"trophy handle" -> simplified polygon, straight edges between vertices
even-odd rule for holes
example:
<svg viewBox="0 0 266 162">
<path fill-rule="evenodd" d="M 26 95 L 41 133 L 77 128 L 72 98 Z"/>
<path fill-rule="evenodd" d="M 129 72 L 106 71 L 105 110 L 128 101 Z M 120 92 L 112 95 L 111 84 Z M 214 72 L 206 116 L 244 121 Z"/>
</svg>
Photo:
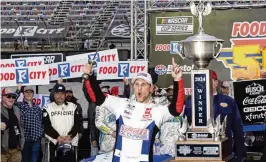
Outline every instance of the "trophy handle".
<svg viewBox="0 0 266 162">
<path fill-rule="evenodd" d="M 221 50 L 223 46 L 222 43 L 218 42 L 217 41 L 215 45 L 214 43 L 214 49 L 218 49 L 217 48 L 219 49 L 214 51 L 218 51 L 213 55 L 214 58 L 218 58 L 220 54 Z"/>
</svg>

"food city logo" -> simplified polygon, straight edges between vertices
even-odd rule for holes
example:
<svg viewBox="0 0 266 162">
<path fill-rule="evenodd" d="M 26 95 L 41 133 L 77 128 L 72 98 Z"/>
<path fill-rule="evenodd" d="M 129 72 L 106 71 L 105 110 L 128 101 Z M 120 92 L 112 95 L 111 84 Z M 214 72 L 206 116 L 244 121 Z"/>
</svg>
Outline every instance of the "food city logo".
<svg viewBox="0 0 266 162">
<path fill-rule="evenodd" d="M 69 77 L 70 75 L 70 64 L 69 63 L 66 63 L 62 64 L 58 64 L 58 69 L 59 73 L 58 71 L 58 77 Z"/>
<path fill-rule="evenodd" d="M 37 66 L 42 65 L 43 61 L 28 61 L 28 62 L 24 59 L 20 59 L 22 60 L 15 60 L 15 62 L 13 63 L 9 63 L 1 62 L 0 65 L 1 68 L 18 67 L 22 67 L 31 66 Z"/>
<path fill-rule="evenodd" d="M 155 70 L 156 74 L 161 75 L 167 74 L 171 74 L 172 70 L 172 65 L 167 65 L 167 68 L 165 65 L 161 64 L 155 66 Z M 183 74 L 191 74 L 191 72 L 195 67 L 195 65 L 193 64 L 191 65 L 182 65 L 178 67 L 182 70 Z"/>
<path fill-rule="evenodd" d="M 266 69 L 266 48 L 264 48 L 266 45 L 266 21 L 257 22 L 259 21 L 248 22 L 234 22 L 233 24 L 231 36 L 232 38 L 230 39 L 231 43 L 231 48 L 224 48 L 220 54 L 218 60 L 223 62 L 225 66 L 231 68 L 231 79 L 236 80 L 243 77 L 249 80 L 256 79 L 260 78 L 263 74 Z"/>
<path fill-rule="evenodd" d="M 16 28 L 1 28 L 1 35 L 6 34 L 15 34 L 12 36 L 17 37 L 23 36 L 26 37 L 31 37 L 35 35 L 36 34 L 46 35 L 47 34 L 51 35 L 54 34 L 58 34 L 62 33 L 63 30 L 65 30 L 65 28 L 49 29 L 44 28 L 40 28 L 37 26 L 20 26 Z"/>
<path fill-rule="evenodd" d="M 144 71 L 146 66 L 139 65 L 135 65 L 128 63 L 118 63 L 117 67 L 116 65 L 112 66 L 103 66 L 99 67 L 99 74 L 117 74 L 118 77 L 129 77 L 130 74 L 138 73 L 142 71 Z"/>
<path fill-rule="evenodd" d="M 28 83 L 29 83 L 28 73 L 28 69 L 16 69 L 16 83 L 25 83 L 23 84 Z"/>
<path fill-rule="evenodd" d="M 135 140 L 149 140 L 149 133 L 150 133 L 148 129 L 133 128 L 125 125 L 122 125 L 120 128 L 119 135 L 120 135 L 127 138 Z"/>
<path fill-rule="evenodd" d="M 58 76 L 59 78 L 64 77 L 70 77 L 72 73 L 77 73 L 81 72 L 84 65 L 80 64 L 74 65 L 69 64 L 71 63 L 64 63 L 60 64 L 56 65 L 58 66 L 53 67 L 49 67 L 49 76 Z"/>
</svg>

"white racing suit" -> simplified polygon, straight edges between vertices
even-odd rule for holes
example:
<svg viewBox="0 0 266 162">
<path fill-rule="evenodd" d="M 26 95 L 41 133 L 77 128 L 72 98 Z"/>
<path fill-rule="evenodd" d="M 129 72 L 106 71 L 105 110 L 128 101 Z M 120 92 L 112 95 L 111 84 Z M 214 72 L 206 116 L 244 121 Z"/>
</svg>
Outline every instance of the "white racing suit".
<svg viewBox="0 0 266 162">
<path fill-rule="evenodd" d="M 160 143 L 160 154 L 174 156 L 175 154 L 175 143 L 178 139 L 179 134 L 178 129 L 178 128 L 181 123 L 179 122 L 181 121 L 180 116 L 178 117 L 173 117 L 164 123 L 163 124 L 160 129 L 160 130 L 156 136 L 156 139 L 159 139 Z M 159 97 L 154 97 L 153 100 L 154 103 L 160 105 L 169 105 L 170 103 L 166 96 L 163 96 Z"/>
<path fill-rule="evenodd" d="M 112 133 L 116 131 L 116 118 L 114 114 L 113 114 L 107 109 L 106 108 L 97 106 L 96 108 L 95 123 L 96 127 L 101 131 L 99 143 L 100 143 L 100 153 L 104 153 L 109 152 L 114 150 L 115 143 L 115 139 L 112 135 Z"/>
<path fill-rule="evenodd" d="M 85 80 L 84 85 L 84 93 L 87 99 L 94 102 L 98 105 L 107 109 L 112 113 L 115 114 L 118 124 L 115 149 L 113 158 L 113 162 L 138 162 L 142 161 L 147 162 L 153 162 L 153 145 L 155 138 L 155 136 L 162 124 L 175 116 L 177 116 L 182 112 L 184 103 L 184 84 L 183 80 L 174 83 L 174 91 L 173 100 L 169 106 L 165 106 L 157 105 L 151 102 L 147 103 L 140 103 L 134 100 L 125 99 L 116 97 L 109 95 L 105 97 L 100 88 L 96 80 L 95 76 L 90 76 L 89 80 Z"/>
</svg>

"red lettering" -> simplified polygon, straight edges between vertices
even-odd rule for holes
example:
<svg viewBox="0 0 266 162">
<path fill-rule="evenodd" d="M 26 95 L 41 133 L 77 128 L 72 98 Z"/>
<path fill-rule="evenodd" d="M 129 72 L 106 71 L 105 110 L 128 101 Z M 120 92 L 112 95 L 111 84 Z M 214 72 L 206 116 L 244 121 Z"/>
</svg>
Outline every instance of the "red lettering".
<svg viewBox="0 0 266 162">
<path fill-rule="evenodd" d="M 101 56 L 100 59 L 101 62 L 106 62 L 115 61 L 115 54 L 111 54 L 109 55 Z"/>
<path fill-rule="evenodd" d="M 117 67 L 100 67 L 99 72 L 99 74 L 108 74 L 106 73 L 111 74 L 117 73 L 118 70 Z"/>
<path fill-rule="evenodd" d="M 259 31 L 259 22 L 255 21 L 256 22 L 252 22 L 250 26 L 250 35 L 253 37 L 257 36 L 257 35 Z"/>
<path fill-rule="evenodd" d="M 240 29 L 240 34 L 242 37 L 246 37 L 249 33 L 249 23 L 247 22 L 243 22 Z"/>
<path fill-rule="evenodd" d="M 34 72 L 30 72 L 29 76 L 31 80 L 32 79 L 44 79 L 45 77 L 46 71 L 38 71 Z"/>
<path fill-rule="evenodd" d="M 33 103 L 37 104 L 38 105 L 42 104 L 41 103 L 41 99 L 37 98 L 33 98 Z"/>
<path fill-rule="evenodd" d="M 2 68 L 15 67 L 15 64 L 11 64 L 13 63 L 9 64 L 1 64 L 0 67 Z"/>
<path fill-rule="evenodd" d="M 233 23 L 232 35 L 231 33 L 232 37 L 237 37 L 237 36 L 239 32 L 240 25 L 241 23 L 240 22 L 237 22 Z"/>
<path fill-rule="evenodd" d="M 260 22 L 261 25 L 260 26 L 259 36 L 266 36 L 266 21 Z"/>
<path fill-rule="evenodd" d="M 130 73 L 137 73 L 143 71 L 144 71 L 145 67 L 146 66 L 131 66 L 130 69 Z"/>
<path fill-rule="evenodd" d="M 13 73 L 0 73 L 0 81 L 4 81 L 3 80 L 5 81 L 10 80 L 14 80 L 15 78 L 15 74 Z"/>
<path fill-rule="evenodd" d="M 83 66 L 84 65 L 75 65 L 71 67 L 71 72 L 80 72 L 82 70 Z"/>
<path fill-rule="evenodd" d="M 58 74 L 57 73 L 57 68 L 49 68 L 49 76 L 54 75 Z"/>
</svg>

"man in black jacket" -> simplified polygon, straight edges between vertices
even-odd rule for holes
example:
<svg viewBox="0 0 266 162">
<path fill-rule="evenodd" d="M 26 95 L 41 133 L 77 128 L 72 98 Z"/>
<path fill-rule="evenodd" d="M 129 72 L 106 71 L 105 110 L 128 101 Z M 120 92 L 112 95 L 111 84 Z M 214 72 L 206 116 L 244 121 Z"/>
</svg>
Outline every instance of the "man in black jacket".
<svg viewBox="0 0 266 162">
<path fill-rule="evenodd" d="M 77 105 L 77 110 L 79 114 L 80 118 L 80 128 L 78 132 L 79 134 L 79 140 L 81 137 L 84 129 L 83 126 L 83 122 L 82 109 L 81 105 L 77 102 L 79 100 L 75 97 L 74 97 L 72 88 L 70 87 L 66 87 L 66 101 L 69 102 L 73 103 L 73 104 Z"/>
</svg>

